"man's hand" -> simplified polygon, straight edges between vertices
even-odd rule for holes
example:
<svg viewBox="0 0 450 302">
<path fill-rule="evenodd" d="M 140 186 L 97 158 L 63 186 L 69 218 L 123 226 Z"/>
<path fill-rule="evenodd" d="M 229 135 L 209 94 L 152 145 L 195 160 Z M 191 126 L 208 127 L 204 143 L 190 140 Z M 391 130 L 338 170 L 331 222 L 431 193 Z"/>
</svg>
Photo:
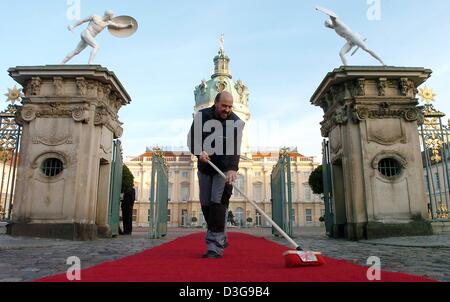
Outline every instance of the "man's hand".
<svg viewBox="0 0 450 302">
<path fill-rule="evenodd" d="M 237 172 L 235 171 L 228 171 L 227 174 L 227 184 L 232 185 L 237 179 Z"/>
<path fill-rule="evenodd" d="M 73 33 L 74 31 L 74 27 L 71 25 L 69 25 L 68 28 L 69 31 Z"/>
<path fill-rule="evenodd" d="M 210 159 L 208 154 L 204 151 L 203 151 L 199 158 L 199 161 L 204 163 L 208 163 L 208 162 Z"/>
</svg>

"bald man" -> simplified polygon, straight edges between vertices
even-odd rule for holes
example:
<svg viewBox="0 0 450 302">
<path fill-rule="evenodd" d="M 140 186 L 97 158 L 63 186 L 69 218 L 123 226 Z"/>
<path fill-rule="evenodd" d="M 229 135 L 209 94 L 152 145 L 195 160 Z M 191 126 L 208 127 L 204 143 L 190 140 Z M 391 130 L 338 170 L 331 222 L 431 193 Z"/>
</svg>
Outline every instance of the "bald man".
<svg viewBox="0 0 450 302">
<path fill-rule="evenodd" d="M 195 117 L 188 136 L 188 145 L 192 153 L 198 157 L 198 175 L 200 191 L 200 200 L 203 214 L 208 226 L 206 237 L 207 251 L 202 258 L 223 258 L 224 248 L 228 246 L 225 227 L 229 203 L 232 194 L 233 184 L 236 180 L 239 168 L 242 134 L 245 124 L 233 111 L 233 96 L 228 92 L 221 92 L 216 96 L 214 105 L 198 112 Z M 226 180 L 209 165 L 208 160 L 213 163 L 227 175 Z"/>
</svg>

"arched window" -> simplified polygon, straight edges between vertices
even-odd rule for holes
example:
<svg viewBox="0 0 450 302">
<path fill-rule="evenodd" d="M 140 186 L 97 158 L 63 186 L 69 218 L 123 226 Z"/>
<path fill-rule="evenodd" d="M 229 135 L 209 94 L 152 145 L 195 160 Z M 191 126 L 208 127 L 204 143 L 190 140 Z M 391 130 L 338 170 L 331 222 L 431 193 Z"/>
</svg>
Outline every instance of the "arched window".
<svg viewBox="0 0 450 302">
<path fill-rule="evenodd" d="M 310 185 L 304 185 L 304 195 L 305 201 L 311 201 L 312 197 L 312 192 L 310 187 L 308 186 Z"/>
<path fill-rule="evenodd" d="M 241 227 L 245 225 L 245 217 L 244 209 L 239 207 L 236 209 L 235 220 L 236 224 Z"/>
<path fill-rule="evenodd" d="M 244 176 L 240 175 L 239 174 L 235 183 L 238 188 L 245 194 L 245 180 Z M 243 198 L 243 197 L 237 190 L 233 190 L 234 194 L 235 197 L 238 198 Z"/>
<path fill-rule="evenodd" d="M 182 183 L 180 192 L 181 196 L 180 196 L 182 201 L 188 201 L 190 198 L 190 184 L 188 183 Z"/>
<path fill-rule="evenodd" d="M 297 190 L 295 182 L 291 182 L 291 188 L 292 198 L 292 202 L 295 202 L 297 197 Z"/>
<path fill-rule="evenodd" d="M 258 182 L 253 185 L 253 199 L 257 202 L 261 202 L 262 200 L 262 192 L 263 186 L 262 188 L 262 183 Z"/>
<path fill-rule="evenodd" d="M 173 184 L 171 183 L 169 183 L 168 193 L 168 197 L 170 200 L 170 201 L 174 200 L 172 198 L 173 188 Z"/>
</svg>

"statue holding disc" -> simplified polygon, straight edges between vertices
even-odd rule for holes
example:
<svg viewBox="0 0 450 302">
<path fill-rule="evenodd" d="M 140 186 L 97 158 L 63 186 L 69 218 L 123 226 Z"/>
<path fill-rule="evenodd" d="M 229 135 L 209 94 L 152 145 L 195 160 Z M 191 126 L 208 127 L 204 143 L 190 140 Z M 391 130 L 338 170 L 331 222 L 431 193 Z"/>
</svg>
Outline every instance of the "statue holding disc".
<svg viewBox="0 0 450 302">
<path fill-rule="evenodd" d="M 340 56 L 342 61 L 344 65 L 347 65 L 347 61 L 345 55 L 351 51 L 355 46 L 356 48 L 352 54 L 352 56 L 360 49 L 364 50 L 377 60 L 383 65 L 385 65 L 382 59 L 373 51 L 368 47 L 366 43 L 366 39 L 363 39 L 359 34 L 354 32 L 345 24 L 342 21 L 337 15 L 337 14 L 330 10 L 322 7 L 316 7 L 316 10 L 328 15 L 331 19 L 326 20 L 325 25 L 328 28 L 335 30 L 336 33 L 347 41 L 347 42 L 344 46 L 340 52 Z"/>
<path fill-rule="evenodd" d="M 65 64 L 74 57 L 82 52 L 88 46 L 92 48 L 92 51 L 89 60 L 89 64 L 92 64 L 99 49 L 99 46 L 94 38 L 107 27 L 111 34 L 117 37 L 121 37 L 122 38 L 131 36 L 137 31 L 138 25 L 137 21 L 133 18 L 128 16 L 121 16 L 113 18 L 113 11 L 109 10 L 105 12 L 103 17 L 96 15 L 94 15 L 79 21 L 73 25 L 69 26 L 68 29 L 73 32 L 75 28 L 85 23 L 89 22 L 87 29 L 81 33 L 81 40 L 75 50 L 66 56 L 62 63 Z"/>
</svg>

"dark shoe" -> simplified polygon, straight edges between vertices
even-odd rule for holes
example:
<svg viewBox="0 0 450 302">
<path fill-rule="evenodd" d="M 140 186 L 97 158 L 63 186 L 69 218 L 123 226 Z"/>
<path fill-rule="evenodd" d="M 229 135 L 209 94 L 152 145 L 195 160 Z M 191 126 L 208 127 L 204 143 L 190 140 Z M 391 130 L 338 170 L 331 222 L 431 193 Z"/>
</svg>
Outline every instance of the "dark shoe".
<svg viewBox="0 0 450 302">
<path fill-rule="evenodd" d="M 213 251 L 209 251 L 205 253 L 202 257 L 203 258 L 215 259 L 222 258 L 223 256 Z"/>
</svg>

